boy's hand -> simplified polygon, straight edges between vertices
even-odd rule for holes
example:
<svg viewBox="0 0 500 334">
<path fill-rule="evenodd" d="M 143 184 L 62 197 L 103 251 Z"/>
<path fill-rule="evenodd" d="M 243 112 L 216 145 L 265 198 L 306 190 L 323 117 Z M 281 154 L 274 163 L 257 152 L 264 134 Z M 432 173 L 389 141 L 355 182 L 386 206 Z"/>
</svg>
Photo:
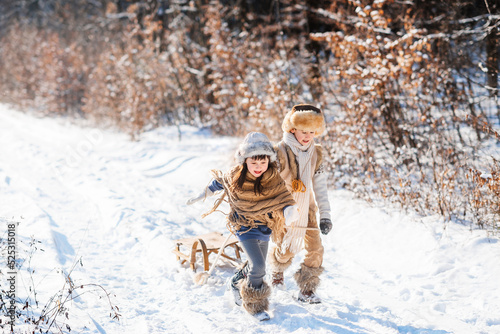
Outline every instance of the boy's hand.
<svg viewBox="0 0 500 334">
<path fill-rule="evenodd" d="M 320 229 L 322 234 L 326 235 L 331 231 L 332 227 L 332 223 L 330 219 L 326 218 L 322 218 L 321 220 L 320 218 Z"/>
</svg>

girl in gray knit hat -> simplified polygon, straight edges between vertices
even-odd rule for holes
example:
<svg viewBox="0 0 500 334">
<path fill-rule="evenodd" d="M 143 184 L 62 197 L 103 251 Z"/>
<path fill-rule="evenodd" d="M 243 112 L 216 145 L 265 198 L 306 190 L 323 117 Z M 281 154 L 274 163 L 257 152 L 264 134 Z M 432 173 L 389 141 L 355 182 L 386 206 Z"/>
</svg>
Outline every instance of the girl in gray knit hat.
<svg viewBox="0 0 500 334">
<path fill-rule="evenodd" d="M 217 199 L 214 206 L 205 216 L 215 211 L 219 205 L 226 197 L 230 207 L 230 211 L 227 217 L 227 225 L 229 230 L 237 236 L 248 259 L 247 263 L 238 270 L 232 278 L 230 284 L 235 296 L 235 302 L 260 320 L 266 320 L 270 318 L 267 312 L 269 304 L 270 286 L 263 280 L 266 273 L 266 259 L 270 237 L 276 242 L 280 242 L 276 237 L 282 235 L 287 226 L 297 219 L 299 215 L 295 202 L 281 177 L 276 165 L 277 156 L 269 139 L 263 133 L 253 132 L 247 135 L 236 151 L 235 157 L 238 164 L 225 173 L 217 170 L 212 171 L 213 181 L 197 196 L 188 200 L 187 204 L 192 204 L 213 195 L 217 192 L 223 191 L 222 196 Z"/>
</svg>

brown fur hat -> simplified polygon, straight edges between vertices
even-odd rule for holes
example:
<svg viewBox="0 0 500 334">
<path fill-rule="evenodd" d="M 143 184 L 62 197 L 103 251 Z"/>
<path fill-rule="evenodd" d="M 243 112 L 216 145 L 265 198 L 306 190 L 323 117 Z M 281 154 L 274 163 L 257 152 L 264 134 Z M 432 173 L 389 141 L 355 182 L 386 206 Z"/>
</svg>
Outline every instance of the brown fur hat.
<svg viewBox="0 0 500 334">
<path fill-rule="evenodd" d="M 324 132 L 326 127 L 323 113 L 320 109 L 311 105 L 305 104 L 296 105 L 286 114 L 282 124 L 282 128 L 284 132 L 289 132 L 293 129 L 301 130 L 306 131 L 314 131 L 316 135 L 320 135 Z"/>
</svg>

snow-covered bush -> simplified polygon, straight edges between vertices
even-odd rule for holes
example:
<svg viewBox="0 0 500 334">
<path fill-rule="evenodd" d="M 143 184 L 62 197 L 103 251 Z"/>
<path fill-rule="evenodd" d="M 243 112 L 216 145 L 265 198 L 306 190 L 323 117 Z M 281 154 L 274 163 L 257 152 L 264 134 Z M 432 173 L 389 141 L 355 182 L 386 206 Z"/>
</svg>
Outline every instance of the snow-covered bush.
<svg viewBox="0 0 500 334">
<path fill-rule="evenodd" d="M 328 86 L 333 86 L 341 100 L 337 104 L 340 110 L 332 122 L 324 144 L 329 150 L 332 171 L 337 171 L 339 185 L 352 189 L 368 200 L 383 198 L 399 204 L 404 208 L 416 210 L 424 214 L 437 213 L 449 219 L 479 222 L 469 197 L 464 195 L 471 186 L 467 177 L 470 168 L 484 167 L 484 157 L 477 154 L 491 135 L 483 132 L 483 126 L 488 125 L 494 113 L 481 111 L 481 105 L 471 103 L 477 91 L 460 76 L 458 65 L 450 55 L 461 41 L 452 34 L 435 34 L 423 27 L 418 11 L 412 4 L 389 1 L 335 1 L 338 19 L 338 31 L 312 34 L 311 38 L 325 45 L 333 53 L 325 62 Z M 483 214 L 496 212 L 486 199 L 483 203 Z M 325 93 L 325 105 L 330 100 Z"/>
</svg>

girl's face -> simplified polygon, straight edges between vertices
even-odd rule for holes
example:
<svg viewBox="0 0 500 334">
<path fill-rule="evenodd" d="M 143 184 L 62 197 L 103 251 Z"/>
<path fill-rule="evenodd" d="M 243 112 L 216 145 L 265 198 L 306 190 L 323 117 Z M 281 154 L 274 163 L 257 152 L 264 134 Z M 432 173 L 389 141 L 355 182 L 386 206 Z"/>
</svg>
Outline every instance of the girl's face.
<svg viewBox="0 0 500 334">
<path fill-rule="evenodd" d="M 315 132 L 313 131 L 306 131 L 294 129 L 292 129 L 291 132 L 295 137 L 300 144 L 304 146 L 308 144 L 312 141 L 315 136 Z"/>
<path fill-rule="evenodd" d="M 267 171 L 269 163 L 269 159 L 266 155 L 266 158 L 262 160 L 258 160 L 251 158 L 246 158 L 245 162 L 247 165 L 248 170 L 251 174 L 252 175 L 257 178 L 261 176 L 265 171 Z"/>
</svg>

